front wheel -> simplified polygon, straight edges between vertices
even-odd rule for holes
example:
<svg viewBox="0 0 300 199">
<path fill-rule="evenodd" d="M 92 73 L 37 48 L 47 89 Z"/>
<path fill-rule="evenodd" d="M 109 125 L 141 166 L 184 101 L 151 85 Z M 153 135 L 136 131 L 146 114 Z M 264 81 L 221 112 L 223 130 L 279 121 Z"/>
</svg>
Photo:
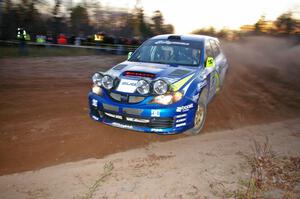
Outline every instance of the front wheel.
<svg viewBox="0 0 300 199">
<path fill-rule="evenodd" d="M 207 106 L 204 102 L 200 101 L 199 100 L 197 107 L 197 109 L 195 113 L 194 122 L 194 127 L 190 130 L 191 134 L 195 135 L 200 133 L 202 129 L 204 126 L 205 121 L 207 112 Z"/>
</svg>

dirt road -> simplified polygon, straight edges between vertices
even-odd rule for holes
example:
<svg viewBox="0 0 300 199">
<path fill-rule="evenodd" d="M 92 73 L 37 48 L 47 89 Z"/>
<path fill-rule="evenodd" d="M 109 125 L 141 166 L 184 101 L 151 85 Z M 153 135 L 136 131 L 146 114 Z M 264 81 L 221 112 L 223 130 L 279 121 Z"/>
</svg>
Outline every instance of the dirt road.
<svg viewBox="0 0 300 199">
<path fill-rule="evenodd" d="M 106 56 L 68 57 L 28 58 L 10 59 L 0 59 L 0 175 L 22 171 L 36 169 L 55 164 L 89 158 L 99 158 L 112 153 L 146 145 L 152 142 L 181 138 L 186 135 L 162 136 L 129 131 L 106 126 L 93 121 L 88 117 L 87 100 L 87 94 L 91 86 L 90 77 L 95 71 L 108 69 L 126 57 Z M 284 39 L 260 38 L 248 38 L 237 42 L 223 43 L 223 47 L 228 57 L 231 67 L 222 91 L 209 106 L 207 121 L 203 133 L 226 129 L 233 129 L 249 125 L 283 120 L 300 117 L 300 86 L 299 82 L 300 70 L 300 47 Z"/>
<path fill-rule="evenodd" d="M 110 198 L 135 199 L 144 198 L 153 199 L 162 198 L 179 199 L 186 198 L 190 199 L 225 198 L 235 198 L 235 191 L 240 190 L 240 196 L 246 188 L 251 175 L 251 168 L 245 157 L 253 157 L 252 149 L 254 140 L 261 144 L 266 143 L 266 135 L 269 140 L 268 145 L 273 153 L 278 154 L 275 158 L 284 157 L 299 157 L 300 153 L 299 143 L 300 137 L 300 119 L 281 122 L 252 126 L 238 129 L 204 134 L 203 136 L 189 137 L 161 143 L 152 143 L 146 147 L 113 154 L 101 159 L 89 159 L 45 168 L 40 170 L 2 176 L 0 178 L 0 198 L 12 199 L 19 198 L 32 198 L 55 199 L 59 198 L 68 199 L 98 198 L 103 199 Z M 272 188 L 261 193 L 262 197 L 256 198 L 275 199 L 284 198 L 284 191 Z M 300 198 L 300 187 L 298 182 L 293 191 L 288 191 L 290 198 Z M 286 166 L 287 170 L 291 168 Z"/>
</svg>

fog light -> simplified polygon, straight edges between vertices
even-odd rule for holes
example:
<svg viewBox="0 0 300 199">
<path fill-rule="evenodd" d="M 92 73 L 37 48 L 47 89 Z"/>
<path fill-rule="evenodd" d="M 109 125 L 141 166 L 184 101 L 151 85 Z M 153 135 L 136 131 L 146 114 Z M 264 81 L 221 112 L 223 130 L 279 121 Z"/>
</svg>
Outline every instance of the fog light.
<svg viewBox="0 0 300 199">
<path fill-rule="evenodd" d="M 177 92 L 171 93 L 171 94 L 155 96 L 152 101 L 152 103 L 158 104 L 167 105 L 177 102 L 181 100 L 183 96 L 183 93 L 182 93 L 178 91 Z"/>
<path fill-rule="evenodd" d="M 112 88 L 114 85 L 114 78 L 108 75 L 107 75 L 103 76 L 103 77 L 101 81 L 101 84 L 104 88 L 108 90 L 112 89 Z"/>
<path fill-rule="evenodd" d="M 92 92 L 100 96 L 102 95 L 102 91 L 101 87 L 100 87 L 96 85 L 95 84 L 92 88 Z"/>
<path fill-rule="evenodd" d="M 167 105 L 172 104 L 172 97 L 174 96 L 170 95 L 158 95 L 160 96 L 156 96 L 153 100 L 153 103 L 158 104 Z"/>
</svg>

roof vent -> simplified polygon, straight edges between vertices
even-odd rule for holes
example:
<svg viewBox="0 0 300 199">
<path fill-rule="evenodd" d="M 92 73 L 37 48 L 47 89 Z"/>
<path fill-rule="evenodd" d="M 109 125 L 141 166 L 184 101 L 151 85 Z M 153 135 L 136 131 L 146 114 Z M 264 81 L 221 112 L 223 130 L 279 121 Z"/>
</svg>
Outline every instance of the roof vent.
<svg viewBox="0 0 300 199">
<path fill-rule="evenodd" d="M 177 35 L 172 35 L 168 37 L 168 40 L 181 40 L 181 36 Z"/>
</svg>

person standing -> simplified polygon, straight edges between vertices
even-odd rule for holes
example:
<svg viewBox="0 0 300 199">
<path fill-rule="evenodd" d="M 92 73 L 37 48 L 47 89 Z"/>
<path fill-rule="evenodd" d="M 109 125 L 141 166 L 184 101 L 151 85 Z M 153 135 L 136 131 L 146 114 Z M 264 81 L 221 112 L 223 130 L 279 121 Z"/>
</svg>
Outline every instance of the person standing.
<svg viewBox="0 0 300 199">
<path fill-rule="evenodd" d="M 18 28 L 17 31 L 17 38 L 19 42 L 19 51 L 20 55 L 27 55 L 27 51 L 26 40 L 27 34 L 25 30 L 25 29 L 22 28 Z"/>
<path fill-rule="evenodd" d="M 61 45 L 66 45 L 67 43 L 67 39 L 65 35 L 63 34 L 61 34 L 58 36 L 57 43 Z"/>
</svg>

